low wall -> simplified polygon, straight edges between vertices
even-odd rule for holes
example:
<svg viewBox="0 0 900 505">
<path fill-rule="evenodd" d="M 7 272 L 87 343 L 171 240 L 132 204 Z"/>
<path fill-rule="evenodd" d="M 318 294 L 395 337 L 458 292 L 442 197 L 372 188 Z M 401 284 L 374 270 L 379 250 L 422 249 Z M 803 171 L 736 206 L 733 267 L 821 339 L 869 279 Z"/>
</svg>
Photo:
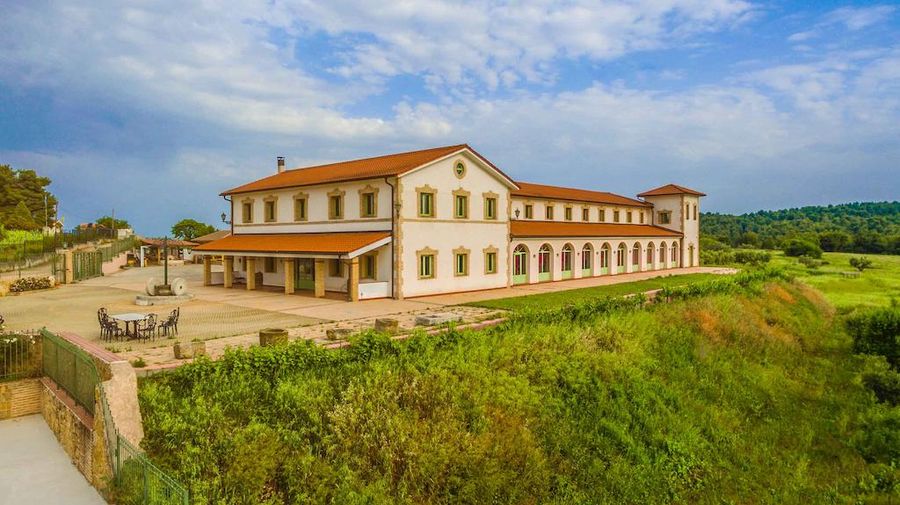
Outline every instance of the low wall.
<svg viewBox="0 0 900 505">
<path fill-rule="evenodd" d="M 25 379 L 2 383 L 0 383 L 0 420 L 5 419 L 40 413 L 41 411 L 41 386 L 40 379 Z"/>
<path fill-rule="evenodd" d="M 41 389 L 40 411 L 45 421 L 55 435 L 61 446 L 71 459 L 73 463 L 92 485 L 102 484 L 101 476 L 106 474 L 101 470 L 95 472 L 93 460 L 95 437 L 93 416 L 75 404 L 74 400 L 70 397 L 50 379 L 45 377 L 40 379 Z"/>
</svg>

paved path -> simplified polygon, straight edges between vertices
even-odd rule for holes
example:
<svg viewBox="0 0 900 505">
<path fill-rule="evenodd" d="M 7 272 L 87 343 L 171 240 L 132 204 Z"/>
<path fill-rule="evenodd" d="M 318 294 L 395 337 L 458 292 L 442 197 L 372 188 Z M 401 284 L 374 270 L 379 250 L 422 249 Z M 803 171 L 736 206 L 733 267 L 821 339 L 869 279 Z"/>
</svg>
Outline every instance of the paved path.
<svg viewBox="0 0 900 505">
<path fill-rule="evenodd" d="M 0 421 L 0 505 L 102 505 L 106 503 L 71 462 L 40 414 Z"/>
</svg>

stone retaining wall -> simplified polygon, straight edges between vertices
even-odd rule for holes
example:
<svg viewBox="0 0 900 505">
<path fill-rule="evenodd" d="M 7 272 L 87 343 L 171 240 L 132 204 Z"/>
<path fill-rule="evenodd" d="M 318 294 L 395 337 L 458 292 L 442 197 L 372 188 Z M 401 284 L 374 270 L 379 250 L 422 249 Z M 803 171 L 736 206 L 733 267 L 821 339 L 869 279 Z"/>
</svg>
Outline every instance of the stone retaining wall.
<svg viewBox="0 0 900 505">
<path fill-rule="evenodd" d="M 61 446 L 69 456 L 74 464 L 90 483 L 96 486 L 93 467 L 94 423 L 93 417 L 80 406 L 50 379 L 45 377 L 40 380 L 41 388 L 41 401 L 40 410 L 45 421 L 55 435 Z"/>
<path fill-rule="evenodd" d="M 22 380 L 0 383 L 0 420 L 16 417 L 40 413 L 41 411 L 41 385 L 39 379 L 22 379 Z"/>
</svg>

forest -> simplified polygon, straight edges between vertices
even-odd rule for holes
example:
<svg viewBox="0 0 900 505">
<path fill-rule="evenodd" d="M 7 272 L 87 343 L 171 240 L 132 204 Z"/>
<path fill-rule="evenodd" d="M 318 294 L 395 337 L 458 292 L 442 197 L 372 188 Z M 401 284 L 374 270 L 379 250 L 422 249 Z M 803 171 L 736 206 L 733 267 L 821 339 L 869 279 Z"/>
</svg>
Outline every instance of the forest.
<svg viewBox="0 0 900 505">
<path fill-rule="evenodd" d="M 701 233 L 704 237 L 711 238 L 734 247 L 745 247 L 769 249 L 781 249 L 788 241 L 797 239 L 818 244 L 822 250 L 829 252 L 846 252 L 884 254 L 900 254 L 900 201 L 888 202 L 867 202 L 820 206 L 812 206 L 772 211 L 761 211 L 739 215 L 704 213 L 701 220 Z"/>
<path fill-rule="evenodd" d="M 3 228 L 11 230 L 36 230 L 56 220 L 56 214 L 57 198 L 46 189 L 51 183 L 51 179 L 39 175 L 33 170 L 17 170 L 8 165 L 0 165 L 0 232 Z"/>
</svg>

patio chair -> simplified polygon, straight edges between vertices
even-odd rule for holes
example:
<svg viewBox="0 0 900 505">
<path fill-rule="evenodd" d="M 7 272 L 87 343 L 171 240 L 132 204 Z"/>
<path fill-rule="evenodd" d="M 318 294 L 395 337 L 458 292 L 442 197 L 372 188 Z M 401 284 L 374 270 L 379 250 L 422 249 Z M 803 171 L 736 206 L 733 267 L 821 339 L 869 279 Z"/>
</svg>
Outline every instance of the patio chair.
<svg viewBox="0 0 900 505">
<path fill-rule="evenodd" d="M 177 308 L 172 311 L 167 319 L 160 324 L 158 329 L 158 333 L 161 332 L 165 336 L 169 336 L 171 330 L 173 336 L 178 334 L 177 325 L 178 319 L 180 312 L 178 308 Z"/>
<path fill-rule="evenodd" d="M 97 310 L 97 317 L 100 328 L 101 336 L 102 340 L 108 338 L 108 327 L 107 323 L 108 319 L 108 313 L 106 308 L 102 307 Z"/>
<path fill-rule="evenodd" d="M 140 339 L 155 339 L 157 328 L 157 315 L 153 313 L 150 314 L 144 319 L 138 323 L 137 332 Z"/>
<path fill-rule="evenodd" d="M 121 337 L 125 335 L 125 331 L 119 324 L 116 320 L 105 316 L 103 321 L 101 323 L 102 333 L 105 333 L 106 338 L 110 339 L 117 338 Z"/>
</svg>

